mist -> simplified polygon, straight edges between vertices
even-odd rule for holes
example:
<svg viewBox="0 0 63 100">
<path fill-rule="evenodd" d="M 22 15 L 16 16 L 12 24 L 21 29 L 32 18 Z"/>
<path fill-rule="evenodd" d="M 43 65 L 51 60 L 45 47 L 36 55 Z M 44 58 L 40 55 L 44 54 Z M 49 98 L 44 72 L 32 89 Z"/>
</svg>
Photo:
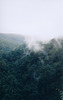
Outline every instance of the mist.
<svg viewBox="0 0 63 100">
<path fill-rule="evenodd" d="M 37 40 L 45 41 L 55 38 L 63 36 L 63 12 L 62 14 L 63 10 L 63 1 L 61 0 L 52 0 L 54 1 L 46 0 L 31 0 L 33 1 L 25 0 L 0 0 L 0 16 L 1 14 L 0 19 L 0 33 L 7 33 L 20 34 L 26 36 L 26 38 Z"/>
</svg>

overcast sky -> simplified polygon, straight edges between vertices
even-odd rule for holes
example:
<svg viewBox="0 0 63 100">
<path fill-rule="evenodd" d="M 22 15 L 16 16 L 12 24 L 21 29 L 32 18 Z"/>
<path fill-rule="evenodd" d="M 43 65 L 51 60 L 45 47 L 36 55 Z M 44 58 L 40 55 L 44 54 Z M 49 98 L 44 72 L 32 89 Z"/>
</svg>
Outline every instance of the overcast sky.
<svg viewBox="0 0 63 100">
<path fill-rule="evenodd" d="M 18 33 L 31 36 L 39 39 L 50 39 L 54 37 L 61 36 L 63 35 L 63 0 L 0 0 L 0 33 L 15 33 L 19 34 Z"/>
</svg>

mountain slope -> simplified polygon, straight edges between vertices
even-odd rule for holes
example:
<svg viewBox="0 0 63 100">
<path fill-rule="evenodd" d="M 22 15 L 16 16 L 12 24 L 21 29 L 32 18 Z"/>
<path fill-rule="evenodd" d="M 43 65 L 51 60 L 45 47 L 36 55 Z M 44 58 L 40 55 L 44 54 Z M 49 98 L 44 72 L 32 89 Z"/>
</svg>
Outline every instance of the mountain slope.
<svg viewBox="0 0 63 100">
<path fill-rule="evenodd" d="M 18 47 L 20 46 L 18 45 L 22 45 L 20 44 L 24 43 L 25 40 L 23 36 L 19 35 L 9 34 L 1 34 L 0 32 L 0 54 L 8 52 L 13 50 Z"/>
<path fill-rule="evenodd" d="M 10 52 L 10 53 L 3 55 L 2 56 L 0 59 L 0 78 L 1 76 L 0 85 L 0 96 L 1 100 L 62 100 L 62 96 L 63 90 L 62 86 L 63 86 L 63 54 L 63 40 L 59 41 L 57 41 L 61 44 L 61 48 L 59 45 L 56 40 L 51 40 L 50 42 L 44 45 L 44 49 L 40 51 L 36 52 L 33 51 L 28 49 L 26 44 L 23 44 L 18 48 L 13 51 Z M 56 47 L 57 44 L 57 49 Z"/>
</svg>

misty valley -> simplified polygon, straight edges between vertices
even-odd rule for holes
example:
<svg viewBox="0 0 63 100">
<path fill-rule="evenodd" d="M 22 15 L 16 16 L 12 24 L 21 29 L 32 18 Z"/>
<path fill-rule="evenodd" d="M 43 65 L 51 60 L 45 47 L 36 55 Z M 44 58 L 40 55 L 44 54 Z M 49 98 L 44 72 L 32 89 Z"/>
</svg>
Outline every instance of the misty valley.
<svg viewBox="0 0 63 100">
<path fill-rule="evenodd" d="M 0 32 L 0 100 L 63 100 L 63 66 L 63 39 L 53 39 L 46 43 L 41 42 L 38 42 L 40 49 L 38 50 L 34 49 L 34 47 L 28 48 L 28 46 L 25 40 L 24 36 L 11 34 L 1 34 Z"/>
</svg>

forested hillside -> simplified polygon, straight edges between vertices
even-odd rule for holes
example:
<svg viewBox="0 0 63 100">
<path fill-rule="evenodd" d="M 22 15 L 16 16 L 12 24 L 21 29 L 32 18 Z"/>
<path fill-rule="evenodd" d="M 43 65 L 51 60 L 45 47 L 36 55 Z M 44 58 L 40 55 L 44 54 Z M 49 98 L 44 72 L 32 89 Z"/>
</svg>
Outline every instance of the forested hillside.
<svg viewBox="0 0 63 100">
<path fill-rule="evenodd" d="M 6 47 L 6 45 L 3 43 L 0 42 L 0 48 L 1 46 L 0 50 L 2 53 L 2 55 L 0 57 L 0 100 L 63 100 L 63 87 L 62 89 L 63 83 L 63 51 L 63 40 L 61 39 L 56 40 L 52 39 L 49 43 L 43 45 L 44 47 L 45 48 L 41 50 L 36 52 L 27 48 L 27 47 L 26 43 L 21 44 L 21 46 L 20 46 L 14 50 L 12 49 L 11 51 L 7 52 L 7 49 L 4 50 L 4 47 Z M 10 42 L 7 43 L 9 43 L 8 47 L 10 45 Z M 1 40 L 3 40 L 2 37 Z M 40 46 L 42 46 L 41 43 Z M 1 49 L 2 50 L 4 51 L 2 52 Z M 7 39 L 5 40 L 7 41 Z M 4 46 L 2 45 L 4 44 Z M 13 40 L 14 42 L 14 39 Z"/>
<path fill-rule="evenodd" d="M 0 33 L 0 54 L 8 52 L 13 50 L 18 47 L 20 46 L 18 45 L 22 45 L 20 44 L 24 43 L 25 38 L 23 36 L 15 34 L 4 34 Z"/>
</svg>

